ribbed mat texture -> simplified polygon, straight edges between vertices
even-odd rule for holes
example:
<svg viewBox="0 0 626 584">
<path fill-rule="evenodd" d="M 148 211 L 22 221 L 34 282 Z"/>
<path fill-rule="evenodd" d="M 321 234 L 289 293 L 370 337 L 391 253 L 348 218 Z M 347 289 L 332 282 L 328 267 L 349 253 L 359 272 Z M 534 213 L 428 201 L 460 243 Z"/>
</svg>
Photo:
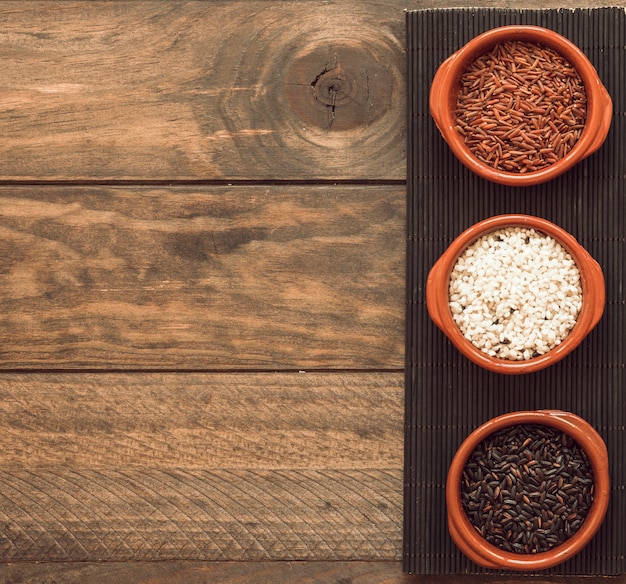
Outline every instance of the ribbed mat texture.
<svg viewBox="0 0 626 584">
<path fill-rule="evenodd" d="M 598 430 L 608 446 L 611 468 L 611 500 L 605 524 L 590 544 L 578 556 L 548 571 L 555 574 L 612 575 L 626 572 L 626 469 L 625 460 L 626 386 L 626 308 L 625 303 L 626 179 L 626 15 L 622 7 L 572 10 L 434 9 L 407 12 L 408 105 L 407 290 L 404 563 L 405 572 L 420 574 L 490 572 L 471 563 L 454 545 L 448 533 L 444 488 L 448 467 L 458 446 L 473 429 L 494 416 L 511 411 L 549 408 L 567 410 L 584 418 Z M 614 114 L 608 138 L 600 150 L 558 179 L 535 187 L 506 187 L 486 182 L 460 164 L 439 134 L 428 110 L 429 85 L 440 63 L 469 40 L 485 30 L 508 24 L 534 24 L 555 30 L 579 46 L 595 66 L 613 100 Z M 601 265 L 606 279 L 607 301 L 604 315 L 599 325 L 569 357 L 548 369 L 529 375 L 509 376 L 486 372 L 463 357 L 428 318 L 425 302 L 425 283 L 430 268 L 458 234 L 483 218 L 505 213 L 522 213 L 544 217 L 571 232 Z"/>
</svg>

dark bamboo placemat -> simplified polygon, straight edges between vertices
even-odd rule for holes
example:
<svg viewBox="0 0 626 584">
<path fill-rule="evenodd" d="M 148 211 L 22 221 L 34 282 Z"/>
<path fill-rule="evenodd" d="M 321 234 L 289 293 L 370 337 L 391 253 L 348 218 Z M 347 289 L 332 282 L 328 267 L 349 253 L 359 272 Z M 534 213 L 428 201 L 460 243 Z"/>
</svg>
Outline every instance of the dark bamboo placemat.
<svg viewBox="0 0 626 584">
<path fill-rule="evenodd" d="M 626 17 L 623 7 L 573 10 L 438 9 L 407 12 L 408 103 L 409 107 L 408 155 L 408 198 L 405 472 L 404 570 L 413 573 L 443 573 L 488 572 L 470 562 L 454 545 L 447 530 L 444 488 L 448 466 L 458 446 L 475 427 L 498 414 L 516 410 L 551 408 L 572 411 L 589 421 L 606 440 L 611 463 L 612 497 L 606 521 L 592 542 L 573 559 L 549 571 L 556 574 L 611 575 L 626 572 L 626 500 L 625 429 L 626 317 L 624 268 L 626 244 Z M 435 70 L 444 59 L 480 32 L 504 24 L 536 24 L 556 31 L 573 41 L 588 55 L 613 98 L 614 114 L 611 131 L 602 149 L 563 176 L 547 184 L 526 188 L 505 187 L 483 181 L 460 164 L 440 137 L 428 110 L 428 93 Z M 559 364 L 538 373 L 514 377 L 490 373 L 478 368 L 458 353 L 428 318 L 423 291 L 429 269 L 458 233 L 475 222 L 500 213 L 525 213 L 550 219 L 572 233 L 601 265 L 606 275 L 607 303 L 603 320 L 576 351 Z"/>
</svg>

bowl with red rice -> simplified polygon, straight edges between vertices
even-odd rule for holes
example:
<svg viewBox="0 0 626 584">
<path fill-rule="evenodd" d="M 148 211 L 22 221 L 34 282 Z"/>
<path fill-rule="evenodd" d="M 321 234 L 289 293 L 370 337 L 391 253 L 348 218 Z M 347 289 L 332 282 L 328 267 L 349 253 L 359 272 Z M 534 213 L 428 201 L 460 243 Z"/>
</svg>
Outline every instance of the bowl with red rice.
<svg viewBox="0 0 626 584">
<path fill-rule="evenodd" d="M 515 186 L 536 185 L 556 178 L 599 149 L 606 139 L 612 119 L 612 100 L 589 59 L 575 44 L 552 30 L 536 26 L 516 25 L 491 29 L 475 37 L 444 61 L 437 70 L 431 86 L 430 99 L 431 114 L 442 136 L 458 159 L 476 174 L 492 182 Z"/>
</svg>

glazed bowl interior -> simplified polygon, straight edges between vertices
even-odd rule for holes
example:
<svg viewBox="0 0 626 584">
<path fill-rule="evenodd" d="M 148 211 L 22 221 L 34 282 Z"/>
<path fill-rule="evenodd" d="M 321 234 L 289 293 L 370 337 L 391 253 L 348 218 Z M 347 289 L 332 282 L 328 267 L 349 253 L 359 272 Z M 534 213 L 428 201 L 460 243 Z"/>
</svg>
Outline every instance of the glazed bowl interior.
<svg viewBox="0 0 626 584">
<path fill-rule="evenodd" d="M 502 215 L 489 218 L 476 224 L 457 237 L 431 270 L 426 283 L 426 299 L 428 311 L 432 319 L 463 355 L 476 364 L 491 371 L 507 374 L 515 374 L 535 372 L 559 361 L 575 349 L 599 321 L 604 311 L 605 299 L 604 279 L 600 266 L 570 234 L 558 226 L 542 218 L 523 215 Z M 534 228 L 538 233 L 550 236 L 556 241 L 570 254 L 579 270 L 582 290 L 582 306 L 573 327 L 560 343 L 545 353 L 525 360 L 509 360 L 488 355 L 466 338 L 454 320 L 449 304 L 449 284 L 452 271 L 460 255 L 481 236 L 506 227 L 519 227 Z"/>
<path fill-rule="evenodd" d="M 601 83 L 596 70 L 581 50 L 566 38 L 550 30 L 534 26 L 506 26 L 490 30 L 474 38 L 443 63 L 433 82 L 430 99 L 433 116 L 442 135 L 460 161 L 477 174 L 490 181 L 516 186 L 533 185 L 548 181 L 567 171 L 581 160 L 599 148 L 608 133 L 612 111 L 612 103 L 607 91 Z M 524 41 L 538 44 L 554 50 L 572 65 L 582 80 L 587 98 L 587 114 L 584 130 L 574 146 L 562 159 L 540 169 L 521 174 L 497 169 L 476 157 L 467 146 L 463 137 L 456 129 L 455 114 L 462 76 L 470 65 L 479 57 L 492 49 L 497 45 L 508 41 Z"/>
<path fill-rule="evenodd" d="M 450 533 L 457 546 L 474 562 L 484 567 L 509 569 L 522 571 L 541 570 L 557 565 L 572 557 L 585 547 L 604 521 L 609 502 L 610 488 L 608 454 L 603 440 L 593 427 L 583 419 L 571 413 L 555 410 L 536 410 L 510 413 L 494 418 L 472 432 L 460 446 L 450 466 L 446 487 L 446 500 Z M 462 506 L 461 483 L 463 470 L 473 452 L 480 443 L 498 430 L 522 424 L 535 424 L 549 426 L 562 431 L 573 439 L 586 454 L 593 470 L 594 498 L 584 522 L 576 533 L 551 550 L 533 554 L 520 554 L 503 550 L 490 543 L 479 534 L 471 523 Z"/>
</svg>

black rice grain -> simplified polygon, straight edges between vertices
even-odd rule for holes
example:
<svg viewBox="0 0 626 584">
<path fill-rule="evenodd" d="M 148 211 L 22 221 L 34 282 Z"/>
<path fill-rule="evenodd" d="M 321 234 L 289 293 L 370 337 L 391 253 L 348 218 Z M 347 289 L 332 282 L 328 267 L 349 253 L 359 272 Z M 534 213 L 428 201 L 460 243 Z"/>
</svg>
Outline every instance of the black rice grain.
<svg viewBox="0 0 626 584">
<path fill-rule="evenodd" d="M 573 536 L 582 526 L 592 504 L 594 491 L 593 471 L 587 456 L 573 439 L 558 429 L 539 424 L 524 424 L 503 429 L 491 435 L 478 446 L 468 460 L 463 471 L 461 488 L 463 508 L 473 526 L 488 542 L 506 551 L 523 554 L 533 554 L 551 550 Z"/>
</svg>

